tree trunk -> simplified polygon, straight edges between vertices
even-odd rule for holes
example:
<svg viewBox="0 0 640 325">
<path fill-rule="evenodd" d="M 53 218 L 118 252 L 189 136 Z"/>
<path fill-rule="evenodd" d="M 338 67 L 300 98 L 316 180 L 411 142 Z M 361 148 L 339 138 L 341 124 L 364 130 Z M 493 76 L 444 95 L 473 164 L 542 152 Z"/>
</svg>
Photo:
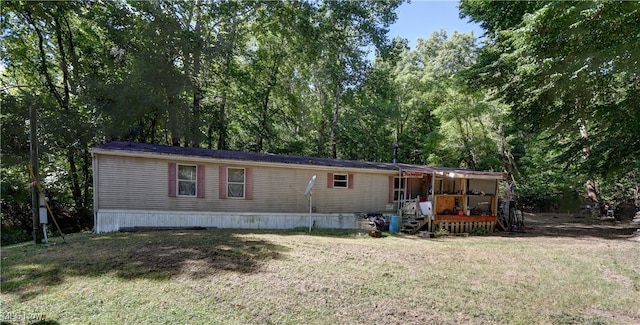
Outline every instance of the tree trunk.
<svg viewBox="0 0 640 325">
<path fill-rule="evenodd" d="M 337 141 L 336 130 L 338 126 L 339 103 L 341 92 L 341 87 L 338 85 L 335 92 L 332 118 L 332 122 L 330 132 L 331 150 L 331 154 L 332 158 L 337 159 Z"/>
<path fill-rule="evenodd" d="M 158 114 L 157 110 L 153 113 L 153 117 L 151 118 L 150 125 L 149 140 L 151 141 L 148 143 L 155 143 L 156 133 L 156 129 L 158 118 Z"/>
<path fill-rule="evenodd" d="M 71 183 L 72 197 L 76 208 L 82 207 L 83 202 L 82 197 L 80 186 L 78 178 L 78 173 L 75 158 L 74 148 L 69 148 L 67 151 L 67 159 L 70 167 L 69 172 L 70 179 Z"/>
<path fill-rule="evenodd" d="M 35 244 L 40 244 L 42 241 L 41 231 L 39 220 L 39 194 L 38 190 L 39 172 L 39 168 L 37 132 L 37 113 L 35 107 L 31 106 L 30 109 L 30 162 L 30 166 L 33 176 L 31 187 L 32 201 L 32 234 Z"/>
<path fill-rule="evenodd" d="M 260 125 L 261 129 L 259 132 L 258 146 L 257 150 L 262 153 L 265 139 L 271 135 L 271 126 L 269 123 L 269 106 L 270 98 L 273 89 L 277 83 L 279 72 L 279 67 L 282 57 L 281 55 L 277 55 L 274 59 L 270 70 L 269 79 L 267 86 L 262 99 L 261 108 L 261 118 Z M 282 46 L 285 44 L 282 41 L 280 44 Z"/>
<path fill-rule="evenodd" d="M 78 56 L 75 50 L 75 46 L 73 38 L 72 28 L 67 17 L 63 15 L 62 18 L 65 24 L 66 30 L 68 33 L 68 39 L 69 56 L 71 61 L 72 67 L 78 67 L 71 70 L 73 76 L 69 80 L 69 84 L 72 90 L 72 92 L 77 94 L 84 85 L 79 82 L 80 78 L 79 74 L 80 68 L 79 70 L 80 64 Z"/>
<path fill-rule="evenodd" d="M 597 204 L 599 201 L 598 194 L 596 188 L 596 183 L 594 179 L 590 177 L 585 183 L 585 185 L 589 199 L 593 202 Z"/>
<path fill-rule="evenodd" d="M 579 130 L 580 132 L 580 136 L 583 142 L 583 156 L 585 160 L 590 159 L 590 148 L 586 122 L 584 119 L 578 119 Z M 586 193 L 587 191 L 587 196 L 593 203 L 598 204 L 599 200 L 598 194 L 596 188 L 596 183 L 593 175 L 588 175 L 590 176 L 585 183 Z"/>
<path fill-rule="evenodd" d="M 218 136 L 217 149 L 222 150 L 227 149 L 226 136 L 227 131 L 226 126 L 227 128 L 226 115 L 226 105 L 227 99 L 226 90 L 222 95 L 219 112 L 218 113 Z"/>
<path fill-rule="evenodd" d="M 39 59 L 40 62 L 39 73 L 43 75 L 46 81 L 47 87 L 50 92 L 54 97 L 61 107 L 63 102 L 62 97 L 53 83 L 53 79 L 49 73 L 48 67 L 47 56 L 45 52 L 44 45 L 45 40 L 41 30 L 38 23 L 36 23 L 32 16 L 30 12 L 26 12 L 25 15 L 26 20 L 30 23 L 36 32 L 38 37 Z"/>
<path fill-rule="evenodd" d="M 92 195 L 90 193 L 90 188 L 92 181 L 90 172 L 89 167 L 91 164 L 91 156 L 88 150 L 86 142 L 83 146 L 83 156 L 82 154 L 83 162 L 82 170 L 83 172 L 83 181 L 84 185 L 83 194 L 83 207 L 89 207 L 91 204 Z"/>
<path fill-rule="evenodd" d="M 193 110 L 192 112 L 193 116 L 190 127 L 190 135 L 191 145 L 195 147 L 200 147 L 202 139 L 200 129 L 201 92 L 200 79 L 201 55 L 202 51 L 201 26 L 201 1 L 197 0 L 195 6 L 195 24 L 194 33 L 197 41 L 193 50 L 193 73 L 192 78 L 193 90 Z"/>
<path fill-rule="evenodd" d="M 75 116 L 70 116 L 70 80 L 69 68 L 67 60 L 67 55 L 64 44 L 64 37 L 62 29 L 62 24 L 60 20 L 62 13 L 59 5 L 56 14 L 54 17 L 54 25 L 59 53 L 59 57 L 60 61 L 59 66 L 62 73 L 63 94 L 61 98 L 60 106 L 66 114 L 68 118 L 67 123 L 73 121 Z M 67 150 L 67 157 L 70 169 L 69 176 L 70 176 L 72 197 L 76 208 L 77 209 L 84 206 L 84 203 L 77 169 L 75 148 L 69 147 Z M 76 138 L 78 134 L 68 134 L 72 138 Z"/>
<path fill-rule="evenodd" d="M 261 117 L 259 135 L 257 148 L 256 148 L 258 152 L 262 152 L 263 150 L 264 140 L 266 131 L 268 127 L 267 123 L 268 115 L 268 97 L 267 97 L 263 99 L 262 106 Z"/>
<path fill-rule="evenodd" d="M 464 124 L 460 117 L 456 115 L 455 119 L 463 150 L 462 160 L 467 164 L 467 168 L 472 169 L 476 169 L 476 160 L 475 155 L 469 144 L 472 140 L 472 135 L 469 131 L 468 125 L 468 121 L 464 119 Z"/>
<path fill-rule="evenodd" d="M 180 137 L 178 129 L 178 123 L 177 118 L 178 120 L 176 109 L 174 106 L 174 100 L 171 96 L 167 98 L 168 124 L 170 138 L 170 142 L 172 146 L 180 146 Z"/>
<path fill-rule="evenodd" d="M 327 148 L 327 135 L 329 127 L 329 116 L 330 112 L 328 112 L 327 107 L 328 100 L 327 92 L 323 91 L 324 85 L 321 81 L 317 80 L 314 83 L 314 87 L 318 96 L 318 105 L 320 109 L 321 113 L 321 117 L 319 121 L 319 125 L 317 127 L 316 156 L 321 157 L 325 157 L 328 155 Z"/>
<path fill-rule="evenodd" d="M 207 147 L 208 149 L 212 149 L 212 145 L 213 139 L 212 140 L 213 134 L 213 125 L 211 124 L 209 124 L 207 128 Z"/>
<path fill-rule="evenodd" d="M 513 182 L 522 178 L 517 167 L 515 160 L 511 151 L 506 148 L 506 141 L 502 127 L 502 125 L 499 125 L 496 131 L 498 138 L 498 142 L 499 150 L 501 154 L 501 159 L 503 167 L 503 171 L 507 172 L 511 178 Z"/>
<path fill-rule="evenodd" d="M 65 51 L 62 32 L 60 18 L 60 13 L 58 9 L 58 14 L 54 18 L 56 35 L 60 57 L 60 68 L 62 72 L 63 76 L 63 87 L 64 95 L 62 99 L 61 107 L 65 110 L 69 109 L 70 96 L 69 81 L 69 74 L 66 53 L 65 55 Z"/>
<path fill-rule="evenodd" d="M 218 114 L 218 139 L 217 148 L 223 150 L 227 149 L 227 124 L 226 115 L 229 87 L 230 89 L 230 84 L 232 65 L 236 40 L 236 36 L 238 24 L 238 20 L 237 13 L 234 13 L 234 16 L 230 18 L 231 22 L 230 24 L 225 24 L 224 29 L 230 35 L 226 42 L 226 47 L 224 66 L 224 70 L 222 76 L 222 91 L 220 107 Z"/>
</svg>

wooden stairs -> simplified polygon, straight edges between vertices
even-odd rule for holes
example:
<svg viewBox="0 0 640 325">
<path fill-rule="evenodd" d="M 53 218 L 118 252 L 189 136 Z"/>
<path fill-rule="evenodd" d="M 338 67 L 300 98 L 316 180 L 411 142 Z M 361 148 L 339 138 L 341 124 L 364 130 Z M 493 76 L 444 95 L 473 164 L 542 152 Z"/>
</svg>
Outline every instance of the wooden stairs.
<svg viewBox="0 0 640 325">
<path fill-rule="evenodd" d="M 426 226 L 427 226 L 427 231 L 431 231 L 428 226 L 430 226 L 431 217 L 427 216 L 413 216 L 409 217 L 403 217 L 402 221 L 402 226 L 401 231 L 405 233 L 411 234 L 415 234 Z"/>
</svg>

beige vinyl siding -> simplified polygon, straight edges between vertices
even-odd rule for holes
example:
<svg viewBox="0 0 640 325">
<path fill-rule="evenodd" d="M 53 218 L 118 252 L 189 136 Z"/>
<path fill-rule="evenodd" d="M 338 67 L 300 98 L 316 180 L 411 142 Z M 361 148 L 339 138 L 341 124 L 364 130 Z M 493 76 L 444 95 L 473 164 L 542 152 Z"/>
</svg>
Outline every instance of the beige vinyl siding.
<svg viewBox="0 0 640 325">
<path fill-rule="evenodd" d="M 138 209 L 196 211 L 205 211 L 208 205 L 204 199 L 193 197 L 168 197 L 168 162 L 175 162 L 198 165 L 188 161 L 175 161 L 130 157 L 99 155 L 98 160 L 99 169 L 98 176 L 98 203 L 100 209 Z M 205 198 L 212 189 L 210 185 L 205 183 Z M 205 178 L 209 177 L 210 170 L 206 167 Z"/>
<path fill-rule="evenodd" d="M 303 194 L 311 176 L 318 175 L 313 190 L 313 205 L 317 213 L 344 213 L 385 211 L 388 198 L 388 176 L 395 173 L 372 173 L 356 170 L 323 170 L 322 167 L 294 168 L 267 166 L 258 166 L 243 163 L 221 164 L 211 158 L 211 162 L 190 161 L 188 157 L 177 157 L 173 159 L 134 157 L 98 154 L 97 160 L 98 176 L 97 187 L 98 209 L 148 210 L 161 211 L 235 212 L 264 212 L 301 213 L 308 212 L 309 207 L 307 198 Z M 170 162 L 205 166 L 205 197 L 168 197 L 168 166 Z M 228 167 L 251 168 L 253 177 L 253 200 L 228 198 L 219 199 L 219 169 L 221 165 Z M 354 175 L 354 189 L 327 188 L 328 173 L 348 173 Z"/>
<path fill-rule="evenodd" d="M 253 167 L 253 192 L 254 202 L 249 203 L 253 211 L 266 212 L 301 212 L 308 211 L 308 201 L 303 193 L 309 181 L 313 175 L 318 176 L 312 191 L 312 201 L 316 213 L 343 213 L 377 211 L 384 211 L 388 200 L 388 175 L 346 171 L 345 173 L 354 174 L 354 189 L 340 188 L 327 188 L 327 180 L 329 171 L 317 170 L 292 169 L 268 167 Z"/>
</svg>

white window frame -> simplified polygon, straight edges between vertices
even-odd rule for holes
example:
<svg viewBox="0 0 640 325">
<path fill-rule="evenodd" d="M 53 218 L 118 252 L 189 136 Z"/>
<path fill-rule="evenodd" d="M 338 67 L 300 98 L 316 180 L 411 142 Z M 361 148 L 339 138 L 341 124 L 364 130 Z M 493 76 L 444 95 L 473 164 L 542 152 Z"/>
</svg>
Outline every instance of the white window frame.
<svg viewBox="0 0 640 325">
<path fill-rule="evenodd" d="M 179 197 L 197 197 L 198 190 L 197 187 L 197 171 L 197 165 L 185 164 L 176 164 L 176 195 Z M 180 176 L 180 167 L 194 167 L 195 169 L 195 179 L 192 180 L 188 179 L 181 179 Z M 194 188 L 195 190 L 193 194 L 181 194 L 180 191 L 180 183 L 184 183 L 185 182 L 192 183 L 194 184 Z"/>
<path fill-rule="evenodd" d="M 393 202 L 401 202 L 405 200 L 405 191 L 407 179 L 406 177 L 394 176 L 393 200 Z"/>
<path fill-rule="evenodd" d="M 227 182 L 226 186 L 227 194 L 227 198 L 232 199 L 245 199 L 246 195 L 246 168 L 238 167 L 227 167 Z M 243 182 L 234 182 L 230 181 L 230 175 L 229 170 L 242 170 L 243 172 Z M 242 195 L 241 197 L 237 196 L 231 196 L 229 189 L 229 185 L 237 185 L 239 184 L 243 185 L 242 186 Z"/>
<path fill-rule="evenodd" d="M 333 175 L 333 188 L 337 188 L 342 189 L 342 188 L 347 189 L 349 188 L 349 174 L 335 173 Z M 345 178 L 343 179 L 336 179 L 336 176 L 342 176 Z"/>
</svg>

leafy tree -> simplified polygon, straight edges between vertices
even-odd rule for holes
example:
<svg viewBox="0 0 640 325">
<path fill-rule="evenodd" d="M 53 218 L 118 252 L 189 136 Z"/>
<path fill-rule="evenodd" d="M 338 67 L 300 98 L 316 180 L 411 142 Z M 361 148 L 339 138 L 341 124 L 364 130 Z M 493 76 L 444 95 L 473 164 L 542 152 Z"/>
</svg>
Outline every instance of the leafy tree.
<svg viewBox="0 0 640 325">
<path fill-rule="evenodd" d="M 545 132 L 550 137 L 548 143 L 562 148 L 558 160 L 564 168 L 573 172 L 577 180 L 585 179 L 585 191 L 591 200 L 598 202 L 597 179 L 622 178 L 630 171 L 637 170 L 640 138 L 636 132 L 640 119 L 638 112 L 638 71 L 637 58 L 640 42 L 636 36 L 639 32 L 637 21 L 640 6 L 635 2 L 604 2 L 600 1 L 523 3 L 491 3 L 483 1 L 465 1 L 461 6 L 463 14 L 483 23 L 496 36 L 487 46 L 477 74 L 484 83 L 496 87 L 500 98 L 513 106 L 513 116 L 519 125 L 535 133 Z M 490 12 L 513 12 L 507 24 L 499 24 Z"/>
<path fill-rule="evenodd" d="M 501 170 L 499 143 L 499 132 L 504 122 L 505 107 L 489 99 L 481 92 L 465 85 L 462 81 L 465 72 L 475 61 L 477 49 L 473 35 L 455 33 L 449 38 L 444 31 L 434 33 L 429 39 L 420 39 L 415 50 L 402 52 L 400 62 L 396 65 L 394 74 L 399 96 L 399 106 L 396 130 L 400 144 L 403 162 L 480 169 Z"/>
<path fill-rule="evenodd" d="M 299 98 L 297 94 L 291 91 L 291 81 L 297 79 L 299 71 L 307 69 L 311 58 L 306 39 L 314 39 L 310 22 L 312 11 L 309 3 L 289 3 L 273 2 L 258 9 L 256 18 L 249 26 L 251 33 L 250 44 L 245 52 L 246 64 L 239 76 L 239 90 L 242 95 L 240 101 L 242 118 L 239 119 L 238 132 L 242 133 L 241 140 L 236 142 L 235 147 L 254 151 L 281 151 L 280 145 L 287 143 L 283 139 L 291 132 L 295 132 L 300 120 L 290 118 L 299 114 L 295 103 Z"/>
<path fill-rule="evenodd" d="M 321 2 L 318 7 L 315 19 L 319 32 L 319 36 L 317 46 L 319 59 L 314 66 L 312 72 L 313 87 L 317 94 L 320 113 L 318 117 L 318 139 L 317 154 L 323 156 L 328 153 L 331 157 L 338 158 L 338 150 L 337 145 L 340 111 L 342 98 L 347 92 L 361 84 L 364 78 L 366 70 L 369 68 L 365 49 L 367 45 L 372 44 L 377 48 L 383 49 L 386 44 L 386 33 L 390 24 L 396 20 L 395 8 L 400 5 L 401 1 L 330 2 Z"/>
<path fill-rule="evenodd" d="M 388 162 L 392 161 L 393 128 L 390 122 L 394 121 L 397 108 L 397 90 L 392 78 L 392 68 L 390 62 L 378 57 L 374 63 L 373 68 L 368 70 L 365 79 L 362 84 L 352 91 L 347 92 L 343 98 L 344 108 L 341 115 L 341 123 L 337 132 L 338 136 L 337 141 L 340 145 L 340 151 L 346 158 L 371 161 L 383 161 Z"/>
<path fill-rule="evenodd" d="M 92 33 L 83 33 L 89 26 L 79 23 L 86 12 L 78 3 L 56 2 L 9 2 L 5 14 L 8 27 L 16 33 L 6 33 L 3 42 L 3 50 L 7 55 L 5 61 L 7 67 L 3 78 L 6 82 L 8 91 L 20 96 L 43 96 L 36 101 L 30 100 L 22 102 L 28 105 L 21 108 L 25 110 L 30 106 L 36 107 L 40 116 L 40 142 L 48 153 L 56 157 L 65 157 L 67 168 L 58 176 L 67 178 L 75 208 L 89 206 L 91 199 L 90 187 L 91 181 L 90 166 L 91 160 L 87 149 L 95 132 L 91 111 L 86 109 L 87 98 L 85 84 L 91 64 L 86 51 L 90 43 L 95 41 Z"/>
</svg>

